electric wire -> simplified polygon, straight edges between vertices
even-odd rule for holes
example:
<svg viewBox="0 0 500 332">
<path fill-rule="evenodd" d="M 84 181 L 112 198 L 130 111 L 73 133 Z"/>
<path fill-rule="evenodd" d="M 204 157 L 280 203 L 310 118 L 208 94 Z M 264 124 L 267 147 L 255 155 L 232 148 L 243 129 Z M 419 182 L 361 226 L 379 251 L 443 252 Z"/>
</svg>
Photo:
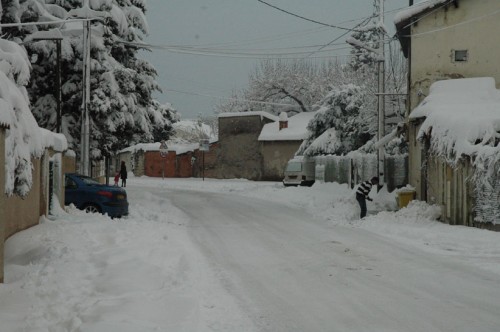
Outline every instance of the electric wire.
<svg viewBox="0 0 500 332">
<path fill-rule="evenodd" d="M 294 104 L 277 103 L 271 102 L 266 102 L 262 101 L 252 100 L 237 98 L 223 97 L 193 92 L 189 92 L 180 90 L 172 89 L 163 89 L 164 91 L 168 91 L 178 93 L 192 95 L 211 98 L 225 100 L 237 101 L 242 102 L 261 104 L 265 105 L 278 106 L 296 107 L 298 105 Z"/>
<path fill-rule="evenodd" d="M 311 51 L 283 52 L 269 53 L 265 53 L 248 51 L 242 52 L 223 50 L 209 50 L 190 47 L 179 47 L 168 45 L 157 45 L 144 43 L 130 42 L 120 40 L 116 42 L 131 46 L 149 49 L 163 49 L 175 53 L 179 53 L 195 55 L 217 56 L 226 57 L 253 57 L 260 58 L 267 57 L 288 56 L 309 54 Z M 348 49 L 351 47 L 346 45 L 333 48 L 325 49 L 319 51 L 324 53 Z"/>
<path fill-rule="evenodd" d="M 357 31 L 350 28 L 341 27 L 341 26 L 324 23 L 316 20 L 310 19 L 305 17 L 288 11 L 273 5 L 262 0 L 256 0 L 259 2 L 275 9 L 285 13 L 304 20 L 314 23 L 333 28 L 350 31 Z"/>
<path fill-rule="evenodd" d="M 318 52 L 322 51 L 325 47 L 332 45 L 334 45 L 333 43 L 335 42 L 349 33 L 351 31 L 346 31 L 338 37 L 334 39 L 327 44 L 324 45 L 317 50 L 309 54 L 308 57 L 310 57 Z M 364 20 L 354 27 L 356 28 L 359 26 L 360 26 L 369 21 L 373 16 L 371 17 L 365 18 Z"/>
<path fill-rule="evenodd" d="M 219 47 L 233 45 L 237 46 L 240 45 L 250 45 L 258 43 L 262 43 L 280 41 L 285 39 L 294 38 L 324 31 L 329 29 L 325 27 L 316 27 L 316 28 L 285 33 L 281 34 L 273 35 L 260 38 L 257 38 L 219 43 L 199 44 L 195 45 L 177 45 L 175 46 L 196 47 L 208 47 L 206 48 L 215 47 Z"/>
</svg>

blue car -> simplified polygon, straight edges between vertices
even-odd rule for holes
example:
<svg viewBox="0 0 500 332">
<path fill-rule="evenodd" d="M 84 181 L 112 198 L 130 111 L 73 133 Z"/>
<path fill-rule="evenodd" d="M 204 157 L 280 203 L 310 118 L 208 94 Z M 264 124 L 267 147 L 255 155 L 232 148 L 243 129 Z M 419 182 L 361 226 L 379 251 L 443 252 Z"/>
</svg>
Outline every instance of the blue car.
<svg viewBox="0 0 500 332">
<path fill-rule="evenodd" d="M 94 213 L 98 212 L 109 216 L 113 218 L 128 215 L 128 204 L 126 191 L 120 187 L 104 185 L 89 177 L 73 173 L 65 174 L 65 205 L 74 204 L 77 208 L 85 211 Z"/>
</svg>

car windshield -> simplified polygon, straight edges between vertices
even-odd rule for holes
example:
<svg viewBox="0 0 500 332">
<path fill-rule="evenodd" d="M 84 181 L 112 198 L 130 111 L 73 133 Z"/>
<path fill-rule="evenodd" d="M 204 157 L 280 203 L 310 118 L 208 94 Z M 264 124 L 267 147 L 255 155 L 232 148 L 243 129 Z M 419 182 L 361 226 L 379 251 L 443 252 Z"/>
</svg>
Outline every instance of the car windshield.
<svg viewBox="0 0 500 332">
<path fill-rule="evenodd" d="M 289 162 L 287 165 L 286 171 L 291 172 L 300 172 L 302 169 L 302 163 L 300 162 Z"/>
<path fill-rule="evenodd" d="M 82 176 L 80 177 L 83 182 L 87 185 L 99 185 L 101 184 L 97 181 L 89 177 L 84 177 Z"/>
</svg>

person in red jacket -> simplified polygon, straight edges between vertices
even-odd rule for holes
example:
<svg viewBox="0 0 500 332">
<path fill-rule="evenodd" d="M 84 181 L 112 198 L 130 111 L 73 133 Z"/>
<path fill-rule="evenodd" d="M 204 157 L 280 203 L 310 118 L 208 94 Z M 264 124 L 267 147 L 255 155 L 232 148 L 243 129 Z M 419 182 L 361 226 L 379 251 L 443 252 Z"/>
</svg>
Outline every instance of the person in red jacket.
<svg viewBox="0 0 500 332">
<path fill-rule="evenodd" d="M 120 173 L 121 172 L 116 172 L 116 174 L 114 178 L 114 186 L 118 186 L 119 185 Z"/>
</svg>

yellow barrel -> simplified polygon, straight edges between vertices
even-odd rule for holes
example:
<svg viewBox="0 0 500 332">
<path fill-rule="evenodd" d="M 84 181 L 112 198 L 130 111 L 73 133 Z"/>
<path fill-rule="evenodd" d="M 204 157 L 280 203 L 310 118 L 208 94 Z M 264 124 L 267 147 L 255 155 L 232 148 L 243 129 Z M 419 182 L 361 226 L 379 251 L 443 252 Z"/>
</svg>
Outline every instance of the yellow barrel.
<svg viewBox="0 0 500 332">
<path fill-rule="evenodd" d="M 398 205 L 400 209 L 408 206 L 409 202 L 415 199 L 415 195 L 416 193 L 415 191 L 405 190 L 406 191 L 402 191 L 398 192 Z"/>
</svg>

